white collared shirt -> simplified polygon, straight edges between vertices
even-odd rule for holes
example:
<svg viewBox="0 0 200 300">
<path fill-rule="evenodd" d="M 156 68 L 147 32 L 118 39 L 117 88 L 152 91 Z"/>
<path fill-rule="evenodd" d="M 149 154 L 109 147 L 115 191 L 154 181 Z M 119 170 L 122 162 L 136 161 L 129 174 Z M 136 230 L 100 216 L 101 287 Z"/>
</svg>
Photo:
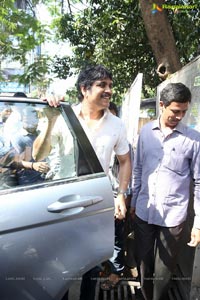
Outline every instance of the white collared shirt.
<svg viewBox="0 0 200 300">
<path fill-rule="evenodd" d="M 126 129 L 121 119 L 113 115 L 108 109 L 104 110 L 104 114 L 101 119 L 98 120 L 96 124 L 93 128 L 89 127 L 84 119 L 80 115 L 82 105 L 81 103 L 73 107 L 73 109 L 87 136 L 96 153 L 97 156 L 106 174 L 108 174 L 111 161 L 111 157 L 114 150 L 116 155 L 123 155 L 129 152 L 129 148 L 127 138 Z"/>
</svg>

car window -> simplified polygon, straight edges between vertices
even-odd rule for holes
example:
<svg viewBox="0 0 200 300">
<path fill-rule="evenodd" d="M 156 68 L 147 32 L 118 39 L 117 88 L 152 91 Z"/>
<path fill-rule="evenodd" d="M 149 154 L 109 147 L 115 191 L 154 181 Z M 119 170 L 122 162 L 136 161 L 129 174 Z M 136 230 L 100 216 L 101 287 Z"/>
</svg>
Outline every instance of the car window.
<svg viewBox="0 0 200 300">
<path fill-rule="evenodd" d="M 38 103 L 0 102 L 0 189 L 6 189 L 29 184 L 33 184 L 56 180 L 73 178 L 92 173 L 91 169 L 80 144 L 67 116 L 61 108 L 51 108 L 47 105 L 43 105 Z"/>
</svg>

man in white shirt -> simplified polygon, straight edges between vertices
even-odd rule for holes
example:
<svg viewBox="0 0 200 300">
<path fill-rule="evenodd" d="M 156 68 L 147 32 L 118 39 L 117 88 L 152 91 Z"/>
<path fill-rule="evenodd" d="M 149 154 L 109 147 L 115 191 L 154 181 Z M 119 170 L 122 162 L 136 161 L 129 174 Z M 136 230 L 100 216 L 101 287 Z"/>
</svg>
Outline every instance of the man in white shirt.
<svg viewBox="0 0 200 300">
<path fill-rule="evenodd" d="M 127 188 L 130 181 L 131 169 L 131 165 L 129 151 L 129 147 L 125 127 L 121 119 L 113 115 L 109 110 L 110 101 L 112 94 L 112 86 L 113 84 L 111 72 L 107 70 L 104 66 L 99 65 L 95 66 L 90 66 L 80 72 L 77 83 L 78 96 L 80 103 L 79 105 L 73 107 L 74 111 L 94 149 L 101 164 L 106 174 L 108 174 L 111 160 L 111 156 L 114 150 L 119 162 L 119 185 L 118 194 L 114 201 L 115 209 L 114 215 L 116 219 L 124 220 L 126 213 L 126 205 L 125 200 Z M 41 150 L 50 149 L 51 147 L 51 135 L 53 126 L 53 123 L 56 124 L 56 115 L 54 119 L 51 118 L 45 131 L 35 142 L 35 146 L 34 155 L 40 159 L 45 158 Z M 83 300 L 92 300 L 94 296 L 93 286 L 91 288 L 93 291 L 90 293 L 83 288 L 80 299 Z M 59 99 L 52 95 L 48 100 L 49 106 L 57 107 L 60 103 L 60 97 Z"/>
<path fill-rule="evenodd" d="M 109 112 L 109 105 L 112 94 L 112 74 L 104 67 L 100 65 L 86 68 L 80 74 L 77 81 L 78 97 L 81 103 L 78 105 L 73 107 L 74 111 L 89 139 L 106 174 L 108 174 L 112 152 L 114 151 L 117 156 L 120 165 L 119 178 L 119 190 L 118 195 L 115 200 L 115 217 L 121 219 L 125 218 L 126 210 L 125 199 L 125 195 L 130 179 L 131 167 L 128 142 L 126 136 L 126 130 L 123 121 Z M 49 118 L 47 127 L 34 142 L 34 147 L 33 152 L 34 156 L 37 160 L 41 160 L 50 153 L 52 140 L 56 137 L 52 136 L 54 126 L 58 120 L 58 116 L 56 116 Z M 52 95 L 52 97 L 48 99 L 49 105 L 56 107 L 60 104 L 60 99 L 58 99 Z"/>
</svg>

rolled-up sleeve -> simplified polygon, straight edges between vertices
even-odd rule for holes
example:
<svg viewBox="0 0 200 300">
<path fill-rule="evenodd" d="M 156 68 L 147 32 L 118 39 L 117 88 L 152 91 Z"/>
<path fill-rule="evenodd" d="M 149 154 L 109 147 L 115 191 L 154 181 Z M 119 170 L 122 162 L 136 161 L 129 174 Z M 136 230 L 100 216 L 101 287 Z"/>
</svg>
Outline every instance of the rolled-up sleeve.
<svg viewBox="0 0 200 300">
<path fill-rule="evenodd" d="M 137 199 L 141 186 L 142 167 L 142 140 L 141 135 L 138 140 L 138 141 L 135 154 L 134 157 L 133 169 L 132 176 L 132 192 L 131 207 L 136 207 L 136 203 Z"/>
<path fill-rule="evenodd" d="M 191 164 L 191 171 L 193 176 L 194 190 L 194 210 L 195 214 L 193 227 L 200 229 L 200 141 L 196 141 L 194 145 L 194 153 L 193 158 Z"/>
</svg>

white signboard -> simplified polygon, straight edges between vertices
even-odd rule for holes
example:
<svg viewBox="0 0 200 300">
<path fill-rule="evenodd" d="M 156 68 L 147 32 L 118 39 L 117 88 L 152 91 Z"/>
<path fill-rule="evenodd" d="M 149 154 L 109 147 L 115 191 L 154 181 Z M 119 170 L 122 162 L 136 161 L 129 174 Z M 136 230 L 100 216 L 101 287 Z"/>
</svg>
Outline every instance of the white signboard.
<svg viewBox="0 0 200 300">
<path fill-rule="evenodd" d="M 130 144 L 134 146 L 136 145 L 138 134 L 138 126 L 140 110 L 141 95 L 143 74 L 142 73 L 138 73 L 138 74 L 128 91 L 125 96 L 122 106 L 122 110 L 121 117 L 126 126 L 127 132 L 127 137 Z"/>
</svg>

